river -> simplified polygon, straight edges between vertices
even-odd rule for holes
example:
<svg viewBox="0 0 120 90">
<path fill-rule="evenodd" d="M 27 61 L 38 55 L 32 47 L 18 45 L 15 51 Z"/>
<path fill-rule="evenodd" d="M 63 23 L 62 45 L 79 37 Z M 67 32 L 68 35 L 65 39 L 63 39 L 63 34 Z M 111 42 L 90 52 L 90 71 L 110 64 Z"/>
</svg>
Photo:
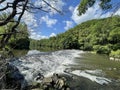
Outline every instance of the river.
<svg viewBox="0 0 120 90">
<path fill-rule="evenodd" d="M 54 73 L 63 74 L 70 77 L 74 77 L 71 79 L 70 79 L 69 83 L 72 89 L 73 90 L 120 90 L 120 62 L 110 61 L 108 56 L 104 55 L 95 54 L 78 50 L 63 50 L 48 52 L 43 52 L 35 50 L 32 50 L 27 52 L 25 50 L 26 55 L 20 57 L 15 60 L 14 59 L 11 63 L 16 66 L 25 77 L 29 84 L 36 81 L 36 78 L 38 74 L 39 73 L 43 74 L 46 77 L 48 77 Z"/>
</svg>

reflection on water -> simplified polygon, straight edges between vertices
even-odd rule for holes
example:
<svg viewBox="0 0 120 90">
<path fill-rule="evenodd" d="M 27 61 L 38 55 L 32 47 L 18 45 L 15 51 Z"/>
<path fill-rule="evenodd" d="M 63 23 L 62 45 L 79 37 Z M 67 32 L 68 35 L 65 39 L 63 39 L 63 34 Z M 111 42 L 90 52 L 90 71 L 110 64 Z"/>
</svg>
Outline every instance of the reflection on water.
<svg viewBox="0 0 120 90">
<path fill-rule="evenodd" d="M 48 52 L 51 51 L 49 52 L 54 51 L 60 50 L 60 49 L 56 47 L 57 48 L 53 47 L 55 48 L 51 47 L 33 47 L 29 49 L 33 50 L 37 50 L 45 52 Z"/>
<path fill-rule="evenodd" d="M 78 56 L 75 60 L 74 59 L 75 64 L 71 66 L 72 71 L 73 69 L 72 74 L 77 75 L 77 79 L 76 83 L 78 86 L 74 85 L 78 88 L 74 90 L 120 90 L 120 64 L 119 62 L 111 61 L 110 61 L 108 56 L 104 55 L 95 54 L 89 53 L 85 52 L 87 53 L 81 53 L 79 58 Z"/>
<path fill-rule="evenodd" d="M 89 53 L 83 53 L 80 58 L 78 57 L 75 62 L 80 66 L 82 66 L 78 68 L 83 69 L 88 69 L 92 70 L 97 69 L 103 70 L 106 74 L 106 76 L 112 78 L 116 79 L 120 79 L 120 62 L 112 61 L 110 61 L 108 56 L 104 55 L 95 54 Z"/>
<path fill-rule="evenodd" d="M 13 53 L 15 57 L 20 57 L 26 55 L 28 52 L 28 50 L 13 50 Z"/>
</svg>

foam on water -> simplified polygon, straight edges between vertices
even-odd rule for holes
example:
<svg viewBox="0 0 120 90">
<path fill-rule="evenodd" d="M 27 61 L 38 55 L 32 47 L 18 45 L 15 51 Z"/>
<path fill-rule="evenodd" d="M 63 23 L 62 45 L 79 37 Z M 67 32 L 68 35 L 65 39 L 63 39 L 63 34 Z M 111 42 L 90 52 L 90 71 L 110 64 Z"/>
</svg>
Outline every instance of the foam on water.
<svg viewBox="0 0 120 90">
<path fill-rule="evenodd" d="M 38 73 L 42 73 L 43 75 L 47 77 L 48 76 L 53 74 L 54 73 L 63 73 L 67 65 L 72 64 L 73 64 L 73 62 L 74 58 L 78 56 L 79 53 L 82 53 L 82 51 L 74 50 L 64 50 L 52 52 L 47 53 L 43 52 L 45 53 L 41 52 L 43 53 L 33 50 L 35 51 L 30 51 L 26 56 L 22 57 L 17 60 L 10 62 L 15 65 L 25 77 L 25 78 L 28 82 L 32 82 L 37 77 Z"/>
<path fill-rule="evenodd" d="M 29 51 L 28 51 L 27 55 L 39 54 L 43 52 L 41 52 L 36 50 L 31 50 Z"/>
<path fill-rule="evenodd" d="M 71 72 L 73 74 L 87 78 L 91 80 L 92 81 L 94 81 L 98 83 L 99 84 L 104 85 L 102 84 L 107 84 L 112 81 L 106 78 L 94 75 L 94 74 L 99 73 L 101 73 L 101 70 L 84 70 L 86 71 L 79 70 L 75 70 Z"/>
<path fill-rule="evenodd" d="M 102 73 L 104 73 L 100 70 L 76 70 L 72 71 L 70 68 L 70 65 L 75 65 L 78 63 L 75 63 L 75 57 L 80 57 L 80 54 L 85 52 L 77 50 L 63 50 L 52 52 L 40 52 L 35 50 L 33 51 L 29 51 L 27 55 L 20 58 L 11 62 L 12 64 L 16 66 L 25 77 L 25 78 L 28 82 L 30 85 L 33 81 L 37 81 L 35 80 L 38 74 L 39 73 L 43 74 L 46 77 L 50 76 L 54 73 L 64 73 L 65 70 L 66 72 L 67 70 L 68 74 L 73 74 L 87 78 L 100 84 L 107 84 L 112 81 L 106 78 L 102 77 Z"/>
</svg>

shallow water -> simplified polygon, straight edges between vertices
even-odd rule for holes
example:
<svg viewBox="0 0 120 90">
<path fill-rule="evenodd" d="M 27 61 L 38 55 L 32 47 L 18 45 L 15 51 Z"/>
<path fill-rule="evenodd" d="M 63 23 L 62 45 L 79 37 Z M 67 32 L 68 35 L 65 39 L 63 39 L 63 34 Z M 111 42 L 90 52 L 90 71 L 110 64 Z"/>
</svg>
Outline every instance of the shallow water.
<svg viewBox="0 0 120 90">
<path fill-rule="evenodd" d="M 58 73 L 67 75 L 68 77 L 72 77 L 72 79 L 69 79 L 69 82 L 71 86 L 72 90 L 120 90 L 120 83 L 119 79 L 120 67 L 120 62 L 110 61 L 108 57 L 104 55 L 99 55 L 85 52 L 77 50 L 63 50 L 52 52 L 40 52 L 35 50 L 31 50 L 33 51 L 30 51 L 24 56 L 16 60 L 11 62 L 13 64 L 18 67 L 20 71 L 25 77 L 25 78 L 28 82 L 30 85 L 36 78 L 38 73 L 42 73 L 43 75 L 47 77 L 53 74 L 54 73 Z"/>
<path fill-rule="evenodd" d="M 71 68 L 72 71 L 70 73 L 77 76 L 76 84 L 78 84 L 78 86 L 74 87 L 74 90 L 120 90 L 120 62 L 110 61 L 108 56 L 104 55 L 95 54 L 86 52 L 82 53 L 80 53 L 79 56 L 74 59 L 74 64 L 72 64 L 70 68 Z M 76 88 L 78 89 L 75 89 Z"/>
</svg>

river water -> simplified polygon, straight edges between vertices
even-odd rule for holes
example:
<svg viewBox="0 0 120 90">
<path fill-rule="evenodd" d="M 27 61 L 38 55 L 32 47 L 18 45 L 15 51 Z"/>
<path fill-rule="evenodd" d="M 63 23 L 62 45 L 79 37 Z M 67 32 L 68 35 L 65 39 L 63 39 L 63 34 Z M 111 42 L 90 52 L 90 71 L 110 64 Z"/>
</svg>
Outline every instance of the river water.
<svg viewBox="0 0 120 90">
<path fill-rule="evenodd" d="M 81 51 L 79 50 L 62 50 L 51 52 L 42 52 L 35 50 L 30 50 L 32 51 L 28 51 L 26 55 L 18 58 L 17 59 L 12 61 L 11 63 L 16 66 L 25 77 L 29 84 L 36 81 L 36 78 L 38 74 L 39 73 L 43 74 L 46 77 L 48 77 L 54 73 L 63 74 L 64 74 L 67 76 L 72 77 L 69 82 L 71 86 L 72 90 L 120 90 L 120 62 L 110 61 L 108 57 L 108 56 L 103 55 L 99 55 Z"/>
</svg>

